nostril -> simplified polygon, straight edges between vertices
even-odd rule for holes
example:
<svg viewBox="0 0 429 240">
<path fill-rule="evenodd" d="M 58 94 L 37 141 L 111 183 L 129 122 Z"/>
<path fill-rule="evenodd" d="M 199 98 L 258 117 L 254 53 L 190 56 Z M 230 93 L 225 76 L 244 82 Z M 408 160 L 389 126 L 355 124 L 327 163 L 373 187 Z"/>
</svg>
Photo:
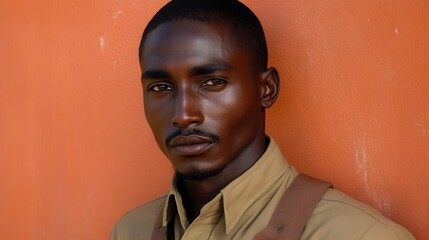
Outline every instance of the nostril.
<svg viewBox="0 0 429 240">
<path fill-rule="evenodd" d="M 173 121 L 173 126 L 178 127 L 176 128 L 180 128 L 180 124 L 176 121 Z"/>
</svg>

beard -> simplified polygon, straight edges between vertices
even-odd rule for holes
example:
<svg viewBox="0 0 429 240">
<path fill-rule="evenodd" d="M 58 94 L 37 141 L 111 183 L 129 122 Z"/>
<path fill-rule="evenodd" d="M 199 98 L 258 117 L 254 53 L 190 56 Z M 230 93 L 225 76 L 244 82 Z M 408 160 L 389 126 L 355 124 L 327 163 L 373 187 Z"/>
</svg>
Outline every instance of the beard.
<svg viewBox="0 0 429 240">
<path fill-rule="evenodd" d="M 222 168 L 210 170 L 206 170 L 196 169 L 194 168 L 187 172 L 186 173 L 176 172 L 176 175 L 178 179 L 192 181 L 200 181 L 207 180 L 207 179 L 218 175 L 223 171 L 225 167 L 222 167 Z"/>
</svg>

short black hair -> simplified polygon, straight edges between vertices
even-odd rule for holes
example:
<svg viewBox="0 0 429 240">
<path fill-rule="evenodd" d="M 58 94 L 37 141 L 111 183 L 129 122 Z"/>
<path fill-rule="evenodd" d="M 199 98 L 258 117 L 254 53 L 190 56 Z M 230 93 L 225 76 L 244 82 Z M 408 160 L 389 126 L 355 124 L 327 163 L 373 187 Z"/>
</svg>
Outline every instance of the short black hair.
<svg viewBox="0 0 429 240">
<path fill-rule="evenodd" d="M 246 6 L 237 0 L 172 0 L 160 9 L 149 22 L 144 31 L 141 40 L 139 50 L 139 60 L 142 61 L 144 43 L 149 33 L 160 25 L 166 23 L 177 20 L 193 20 L 217 24 L 227 24 L 232 27 L 232 35 L 238 41 L 238 45 L 251 55 L 249 56 L 254 60 L 254 64 L 262 70 L 266 70 L 268 58 L 267 47 L 262 25 L 254 13 Z"/>
</svg>

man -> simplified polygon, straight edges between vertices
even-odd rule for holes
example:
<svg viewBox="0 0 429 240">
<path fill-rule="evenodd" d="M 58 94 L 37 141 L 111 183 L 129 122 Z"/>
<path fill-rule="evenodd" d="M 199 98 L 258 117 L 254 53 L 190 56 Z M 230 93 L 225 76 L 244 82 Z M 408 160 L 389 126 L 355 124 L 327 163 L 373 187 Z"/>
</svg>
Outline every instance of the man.
<svg viewBox="0 0 429 240">
<path fill-rule="evenodd" d="M 274 215 L 278 216 L 279 202 L 299 174 L 284 159 L 274 140 L 265 135 L 265 110 L 275 102 L 279 89 L 279 78 L 276 68 L 267 68 L 267 50 L 263 30 L 257 18 L 246 6 L 235 0 L 175 0 L 165 5 L 151 20 L 144 31 L 139 52 L 144 98 L 145 114 L 158 145 L 174 166 L 175 174 L 170 193 L 135 209 L 126 214 L 116 225 L 111 235 L 111 240 L 162 239 L 255 239 L 264 230 Z M 407 230 L 387 219 L 371 208 L 333 189 L 328 189 L 311 213 L 303 231 L 298 232 L 302 239 L 390 239 L 414 239 Z"/>
</svg>

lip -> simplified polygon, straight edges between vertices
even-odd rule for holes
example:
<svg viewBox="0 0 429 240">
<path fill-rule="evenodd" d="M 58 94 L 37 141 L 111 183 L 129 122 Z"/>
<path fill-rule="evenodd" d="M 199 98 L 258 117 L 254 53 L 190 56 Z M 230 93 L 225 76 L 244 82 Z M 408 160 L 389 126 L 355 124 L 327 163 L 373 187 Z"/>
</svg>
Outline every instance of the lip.
<svg viewBox="0 0 429 240">
<path fill-rule="evenodd" d="M 193 135 L 183 136 L 184 135 L 173 138 L 169 143 L 170 147 L 171 147 L 181 155 L 187 156 L 198 155 L 203 153 L 208 150 L 212 146 L 215 141 L 209 137 L 197 135 Z"/>
</svg>

